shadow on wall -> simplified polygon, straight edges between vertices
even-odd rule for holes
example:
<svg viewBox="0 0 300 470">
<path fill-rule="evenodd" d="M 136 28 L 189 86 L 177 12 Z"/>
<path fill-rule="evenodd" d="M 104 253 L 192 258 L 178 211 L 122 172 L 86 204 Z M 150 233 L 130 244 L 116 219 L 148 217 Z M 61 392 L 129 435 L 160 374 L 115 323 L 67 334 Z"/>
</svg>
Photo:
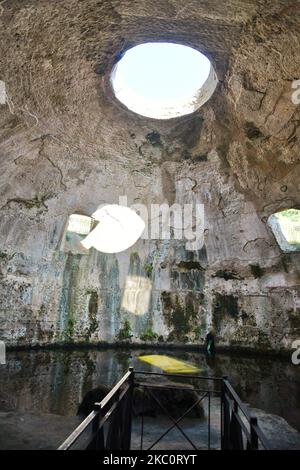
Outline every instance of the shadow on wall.
<svg viewBox="0 0 300 470">
<path fill-rule="evenodd" d="M 222 331 L 226 326 L 228 324 L 232 321 L 236 322 L 239 313 L 238 308 L 238 300 L 236 296 L 230 295 L 224 295 L 217 293 L 214 299 L 213 306 L 213 328 L 218 338 L 221 339 L 220 334 L 221 336 Z"/>
</svg>

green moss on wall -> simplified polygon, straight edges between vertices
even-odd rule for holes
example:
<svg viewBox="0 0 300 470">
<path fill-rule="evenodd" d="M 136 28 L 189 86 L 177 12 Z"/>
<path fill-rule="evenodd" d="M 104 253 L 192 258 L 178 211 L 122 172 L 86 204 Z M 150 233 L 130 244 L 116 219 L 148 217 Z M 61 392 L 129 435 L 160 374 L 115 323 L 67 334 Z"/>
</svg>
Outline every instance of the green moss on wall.
<svg viewBox="0 0 300 470">
<path fill-rule="evenodd" d="M 117 339 L 121 341 L 126 340 L 130 340 L 130 339 L 132 336 L 132 331 L 130 323 L 128 319 L 125 319 L 122 327 L 119 331 L 118 336 L 117 334 Z"/>
<path fill-rule="evenodd" d="M 131 253 L 130 256 L 130 262 L 132 262 L 132 263 L 138 260 L 139 260 L 139 256 L 138 252 L 135 251 Z"/>
<path fill-rule="evenodd" d="M 205 325 L 197 325 L 193 330 L 193 332 L 195 336 L 195 340 L 199 340 L 200 339 L 205 335 L 205 331 L 206 329 Z"/>
<path fill-rule="evenodd" d="M 158 335 L 153 331 L 151 327 L 149 327 L 140 335 L 140 339 L 143 341 L 148 342 L 153 342 L 157 340 L 158 339 Z"/>
<path fill-rule="evenodd" d="M 153 265 L 150 263 L 145 263 L 143 267 L 146 274 L 149 278 L 152 276 L 153 269 Z"/>
<path fill-rule="evenodd" d="M 71 314 L 68 318 L 66 328 L 64 334 L 65 338 L 67 341 L 71 341 L 74 335 L 75 325 L 75 320 L 73 315 Z"/>
<path fill-rule="evenodd" d="M 98 307 L 98 293 L 95 291 L 91 290 L 88 295 L 90 296 L 89 299 L 88 306 L 89 326 L 87 332 L 87 337 L 89 338 L 93 333 L 97 331 L 98 325 L 97 317 Z"/>
<path fill-rule="evenodd" d="M 174 341 L 185 342 L 189 341 L 190 337 L 197 323 L 198 315 L 198 308 L 199 304 L 202 300 L 202 296 L 196 295 L 193 293 L 188 293 L 182 299 L 178 294 L 164 291 L 161 295 L 163 311 L 163 314 L 166 322 L 171 331 L 168 338 L 169 341 Z"/>
<path fill-rule="evenodd" d="M 75 313 L 77 310 L 77 281 L 81 258 L 82 260 L 82 255 L 75 255 L 68 253 L 65 258 L 65 262 L 59 307 L 59 325 L 60 337 L 67 337 L 68 341 L 74 334 L 74 324 L 71 328 L 72 323 L 74 323 Z"/>
</svg>

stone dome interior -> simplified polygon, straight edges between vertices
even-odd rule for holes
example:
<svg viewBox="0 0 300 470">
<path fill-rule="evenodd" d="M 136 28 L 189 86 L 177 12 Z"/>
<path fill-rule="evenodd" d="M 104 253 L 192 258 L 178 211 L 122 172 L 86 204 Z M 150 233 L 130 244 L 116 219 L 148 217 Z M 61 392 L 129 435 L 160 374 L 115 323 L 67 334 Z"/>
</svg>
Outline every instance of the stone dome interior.
<svg viewBox="0 0 300 470">
<path fill-rule="evenodd" d="M 209 329 L 213 329 L 219 344 L 225 347 L 276 351 L 289 350 L 300 334 L 300 253 L 282 250 L 267 219 L 274 214 L 289 209 L 298 209 L 300 204 L 299 128 L 300 19 L 298 3 L 279 0 L 189 1 L 187 6 L 178 0 L 113 0 L 105 2 L 96 0 L 11 0 L 0 4 L 0 212 L 0 338 L 12 346 L 63 343 L 115 343 L 126 319 L 132 331 L 131 342 L 140 343 L 145 331 L 152 330 L 157 341 L 174 344 L 201 343 Z M 191 114 L 169 119 L 154 119 L 133 113 L 115 98 L 110 82 L 112 70 L 128 50 L 141 44 L 155 42 L 175 43 L 190 47 L 204 54 L 210 60 L 218 81 L 211 97 Z M 203 244 L 200 249 L 188 250 L 183 239 L 140 238 L 134 246 L 118 254 L 106 254 L 93 249 L 85 253 L 76 250 L 69 239 L 68 249 L 62 249 L 67 223 L 72 213 L 90 217 L 102 204 L 116 204 L 126 195 L 128 205 L 138 205 L 148 208 L 152 205 L 197 204 L 204 206 Z"/>
</svg>

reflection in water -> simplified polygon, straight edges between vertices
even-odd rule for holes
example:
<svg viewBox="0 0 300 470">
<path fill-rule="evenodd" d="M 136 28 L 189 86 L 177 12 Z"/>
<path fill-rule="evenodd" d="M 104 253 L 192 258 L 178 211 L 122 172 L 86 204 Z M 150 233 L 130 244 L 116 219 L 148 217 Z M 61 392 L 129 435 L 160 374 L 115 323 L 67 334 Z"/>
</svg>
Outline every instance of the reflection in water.
<svg viewBox="0 0 300 470">
<path fill-rule="evenodd" d="M 200 369 L 191 364 L 184 361 L 180 361 L 177 359 L 168 356 L 162 355 L 142 355 L 144 356 L 139 356 L 139 360 L 143 361 L 156 367 L 169 374 L 180 374 L 191 373 L 198 374 L 200 373 Z"/>
<path fill-rule="evenodd" d="M 78 350 L 34 351 L 19 351 L 7 353 L 7 365 L 0 365 L 0 411 L 18 410 L 27 411 L 38 414 L 51 413 L 66 415 L 75 415 L 78 405 L 86 393 L 100 384 L 111 385 L 116 382 L 132 364 L 136 370 L 160 370 L 137 359 L 141 355 L 159 353 L 159 351 L 133 351 L 116 349 L 96 350 Z M 249 357 L 218 355 L 213 359 L 208 360 L 203 353 L 187 352 L 179 351 L 163 351 L 167 355 L 194 364 L 201 369 L 200 375 L 213 376 L 220 376 L 227 375 L 244 401 L 253 406 L 284 417 L 290 424 L 300 430 L 300 367 L 294 366 L 287 361 L 271 358 L 264 359 Z"/>
</svg>

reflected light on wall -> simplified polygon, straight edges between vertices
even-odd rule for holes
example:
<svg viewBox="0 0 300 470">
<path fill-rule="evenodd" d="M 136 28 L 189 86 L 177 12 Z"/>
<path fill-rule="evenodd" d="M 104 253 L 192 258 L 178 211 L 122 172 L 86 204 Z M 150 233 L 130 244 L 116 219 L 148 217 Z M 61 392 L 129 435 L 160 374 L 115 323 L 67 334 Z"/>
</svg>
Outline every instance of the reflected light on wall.
<svg viewBox="0 0 300 470">
<path fill-rule="evenodd" d="M 150 280 L 144 277 L 140 276 L 128 276 L 126 280 L 122 302 L 121 308 L 129 312 L 136 315 L 143 315 L 147 313 L 149 308 L 151 294 L 152 284 Z"/>
<path fill-rule="evenodd" d="M 131 247 L 139 239 L 143 232 L 145 227 L 145 224 L 141 217 L 137 215 L 135 211 L 125 206 L 113 204 L 114 205 L 105 205 L 92 214 L 92 218 L 100 222 L 87 236 L 81 243 L 87 249 L 94 248 L 101 252 L 108 253 L 116 253 L 121 252 Z"/>
</svg>

